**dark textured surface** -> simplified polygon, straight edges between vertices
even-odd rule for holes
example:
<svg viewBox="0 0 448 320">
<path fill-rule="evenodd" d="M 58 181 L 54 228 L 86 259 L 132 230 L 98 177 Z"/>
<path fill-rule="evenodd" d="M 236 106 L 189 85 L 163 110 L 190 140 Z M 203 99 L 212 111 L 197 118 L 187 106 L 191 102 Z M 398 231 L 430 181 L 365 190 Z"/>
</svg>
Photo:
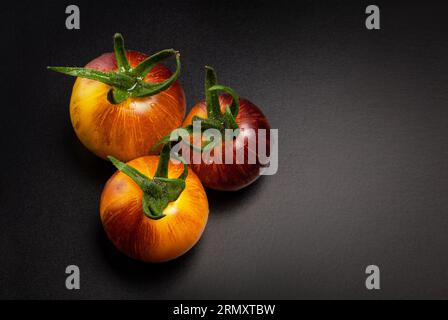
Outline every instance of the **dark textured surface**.
<svg viewBox="0 0 448 320">
<path fill-rule="evenodd" d="M 253 2 L 145 1 L 98 2 L 76 1 L 81 9 L 81 31 L 65 30 L 65 1 L 17 2 L 1 6 L 1 32 L 9 48 L 2 63 L 8 82 L 2 85 L 3 96 L 9 93 L 2 106 L 1 127 L 2 172 L 0 182 L 0 298 L 332 298 L 448 298 L 448 107 L 448 45 L 446 17 L 447 5 L 440 1 L 377 1 L 382 11 L 382 31 L 367 31 L 364 26 L 366 1 Z M 147 52 L 173 47 L 182 51 L 183 71 L 181 78 L 190 105 L 202 98 L 203 64 L 215 66 L 223 84 L 229 85 L 261 107 L 280 134 L 278 175 L 263 178 L 242 192 L 231 194 L 209 192 L 211 211 L 208 227 L 198 246 L 181 259 L 163 265 L 146 265 L 134 262 L 118 254 L 105 237 L 99 220 L 98 203 L 102 187 L 113 171 L 112 166 L 89 153 L 78 141 L 70 126 L 68 106 L 73 79 L 45 71 L 47 65 L 82 65 L 101 53 L 112 49 L 111 37 L 117 30 L 124 34 L 129 48 Z M 381 267 L 381 291 L 369 292 L 364 287 L 364 269 L 371 263 Z M 75 264 L 81 268 L 81 291 L 65 290 L 65 266 Z"/>
</svg>

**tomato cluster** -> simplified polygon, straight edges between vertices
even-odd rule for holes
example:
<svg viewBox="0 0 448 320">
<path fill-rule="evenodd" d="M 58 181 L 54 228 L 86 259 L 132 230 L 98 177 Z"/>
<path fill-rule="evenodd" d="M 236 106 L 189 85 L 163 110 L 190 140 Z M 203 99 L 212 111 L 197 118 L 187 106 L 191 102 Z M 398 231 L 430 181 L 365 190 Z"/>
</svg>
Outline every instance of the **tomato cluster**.
<svg viewBox="0 0 448 320">
<path fill-rule="evenodd" d="M 269 122 L 259 108 L 249 101 L 238 97 L 232 89 L 218 84 L 215 71 L 210 67 L 206 67 L 205 78 L 205 100 L 194 105 L 185 118 L 185 97 L 183 89 L 177 80 L 180 73 L 180 54 L 172 49 L 163 50 L 150 56 L 135 51 L 125 50 L 123 37 L 118 33 L 114 37 L 114 52 L 104 54 L 88 63 L 84 68 L 70 67 L 49 67 L 51 70 L 77 77 L 72 92 L 70 103 L 70 116 L 75 133 L 86 147 L 100 157 L 110 160 L 118 170 L 106 183 L 100 201 L 100 216 L 106 234 L 118 250 L 135 259 L 147 262 L 159 262 L 171 260 L 183 254 L 196 244 L 205 229 L 209 212 L 207 196 L 203 186 L 213 189 L 227 191 L 238 190 L 254 182 L 260 175 L 262 168 L 257 149 L 247 141 L 261 129 L 268 131 L 267 139 L 262 142 L 269 153 Z M 192 158 L 210 148 L 210 141 L 200 140 L 198 145 L 192 142 L 193 130 L 197 124 L 203 131 L 210 129 L 223 133 L 231 128 L 237 134 L 214 143 L 213 150 L 234 155 L 242 154 L 246 160 L 252 156 L 255 161 L 248 163 L 195 163 Z M 189 137 L 183 139 L 191 152 L 186 160 L 178 155 L 173 159 L 172 146 L 177 140 L 171 138 L 179 127 L 188 133 Z M 160 62 L 170 57 L 176 58 L 176 69 L 174 74 Z"/>
</svg>

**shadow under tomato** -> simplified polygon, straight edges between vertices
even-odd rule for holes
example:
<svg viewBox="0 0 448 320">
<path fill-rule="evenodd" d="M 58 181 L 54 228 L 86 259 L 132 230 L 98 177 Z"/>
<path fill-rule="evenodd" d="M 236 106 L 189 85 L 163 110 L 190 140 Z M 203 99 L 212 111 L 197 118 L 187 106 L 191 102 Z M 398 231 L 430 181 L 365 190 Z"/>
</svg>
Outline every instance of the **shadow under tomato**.
<svg viewBox="0 0 448 320">
<path fill-rule="evenodd" d="M 214 214 L 224 212 L 226 213 L 231 212 L 238 212 L 234 209 L 241 207 L 241 203 L 242 204 L 248 201 L 255 201 L 256 195 L 263 187 L 265 178 L 262 176 L 250 185 L 240 190 L 236 191 L 219 191 L 206 188 L 206 191 L 210 208 L 210 212 Z"/>
<path fill-rule="evenodd" d="M 193 260 L 196 253 L 200 246 L 201 241 L 184 255 L 171 261 L 160 263 L 146 263 L 130 258 L 123 254 L 115 248 L 108 238 L 102 226 L 99 222 L 97 229 L 95 243 L 98 243 L 98 248 L 107 264 L 110 271 L 121 278 L 134 284 L 145 286 L 149 284 L 153 286 L 161 285 L 165 287 L 171 283 L 174 285 L 176 281 L 185 274 L 188 267 Z"/>
</svg>

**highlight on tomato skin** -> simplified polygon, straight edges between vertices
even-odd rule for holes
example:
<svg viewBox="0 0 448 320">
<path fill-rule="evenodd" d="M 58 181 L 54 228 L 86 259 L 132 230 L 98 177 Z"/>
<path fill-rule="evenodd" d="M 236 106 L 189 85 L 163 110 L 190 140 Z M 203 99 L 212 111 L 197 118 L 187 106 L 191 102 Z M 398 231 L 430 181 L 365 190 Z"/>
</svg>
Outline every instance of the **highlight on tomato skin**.
<svg viewBox="0 0 448 320">
<path fill-rule="evenodd" d="M 77 77 L 72 92 L 70 102 L 70 116 L 72 125 L 76 134 L 80 140 L 87 148 L 98 156 L 105 159 L 109 154 L 123 161 L 128 161 L 149 154 L 152 146 L 165 135 L 180 126 L 185 115 L 186 104 L 184 91 L 177 80 L 180 72 L 180 66 L 179 53 L 172 49 L 163 50 L 151 56 L 138 52 L 124 49 L 123 37 L 117 33 L 114 37 L 114 53 L 105 53 L 89 62 L 84 68 L 49 67 L 49 69 L 69 75 Z M 176 57 L 177 68 L 174 74 L 160 62 L 171 57 Z M 159 150 L 154 150 L 151 154 L 156 154 Z"/>
<path fill-rule="evenodd" d="M 194 164 L 191 158 L 190 165 L 191 169 L 195 172 L 205 186 L 211 189 L 222 191 L 237 191 L 255 182 L 260 176 L 260 172 L 262 165 L 257 161 L 255 164 L 245 163 L 240 164 L 236 163 L 228 164 L 206 163 Z M 234 143 L 234 141 L 229 143 L 223 142 L 221 146 L 221 155 L 229 152 L 233 153 L 233 159 L 236 159 L 236 155 L 239 149 L 243 149 L 244 159 L 250 158 L 249 154 L 253 154 L 258 160 L 257 147 L 252 147 L 258 145 L 258 138 L 257 133 L 259 129 L 266 129 L 266 151 L 269 155 L 270 149 L 270 137 L 269 133 L 270 127 L 268 120 L 259 108 L 248 100 L 239 97 L 239 112 L 235 119 L 240 131 L 240 134 L 243 135 L 248 132 L 257 134 L 253 137 L 256 144 L 252 145 L 249 142 L 249 137 L 244 138 L 243 143 Z M 198 116 L 202 118 L 207 118 L 207 109 L 205 101 L 201 101 L 193 107 L 183 122 L 183 127 L 192 124 L 193 117 Z M 231 105 L 232 97 L 226 93 L 219 96 L 219 104 L 222 112 Z M 193 150 L 191 156 L 192 159 L 197 151 Z M 211 154 L 213 157 L 213 150 Z"/>
<path fill-rule="evenodd" d="M 108 237 L 118 250 L 130 257 L 145 262 L 162 262 L 174 259 L 182 255 L 192 248 L 200 238 L 206 226 L 209 211 L 207 196 L 199 179 L 190 169 L 187 174 L 183 174 L 184 166 L 170 161 L 166 166 L 166 178 L 163 178 L 163 174 L 158 174 L 162 156 L 146 156 L 135 159 L 125 164 L 113 159 L 120 165 L 127 166 L 120 168 L 107 182 L 101 195 L 100 208 L 101 221 Z M 167 199 L 158 198 L 158 192 L 147 194 L 152 192 L 151 182 L 156 180 L 160 179 L 152 186 L 158 186 L 168 183 L 166 191 L 175 198 Z M 135 170 L 148 178 L 148 182 L 140 182 L 139 177 L 133 176 Z M 131 172 L 125 171 L 130 168 Z"/>
</svg>

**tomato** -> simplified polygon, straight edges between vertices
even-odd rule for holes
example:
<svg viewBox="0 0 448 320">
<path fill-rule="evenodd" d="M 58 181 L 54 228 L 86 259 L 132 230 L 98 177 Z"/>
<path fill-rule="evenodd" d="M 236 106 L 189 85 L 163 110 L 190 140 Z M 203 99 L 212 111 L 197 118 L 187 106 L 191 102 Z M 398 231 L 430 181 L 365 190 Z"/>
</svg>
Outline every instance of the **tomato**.
<svg viewBox="0 0 448 320">
<path fill-rule="evenodd" d="M 233 191 L 238 190 L 253 183 L 260 175 L 262 165 L 258 159 L 256 144 L 258 143 L 258 138 L 256 135 L 259 129 L 266 129 L 266 151 L 269 152 L 269 131 L 270 127 L 267 119 L 256 105 L 245 99 L 239 97 L 239 112 L 235 119 L 240 131 L 240 138 L 236 141 L 224 141 L 221 145 L 221 154 L 223 155 L 228 152 L 233 153 L 233 159 L 237 159 L 237 153 L 241 152 L 246 160 L 242 163 L 234 163 L 230 164 L 220 163 L 207 163 L 203 161 L 197 165 L 191 160 L 190 168 L 195 172 L 206 187 L 217 190 L 228 191 Z M 207 119 L 207 108 L 205 102 L 198 102 L 191 110 L 184 121 L 183 125 L 186 126 L 192 124 L 192 119 L 196 116 Z M 222 112 L 232 104 L 232 97 L 229 95 L 219 95 L 219 104 Z M 251 155 L 256 159 L 256 163 L 249 163 L 247 160 Z M 248 142 L 252 137 L 256 143 L 252 145 Z"/>
<path fill-rule="evenodd" d="M 192 133 L 193 127 L 193 122 L 201 124 L 202 130 L 215 129 L 221 133 L 222 141 L 209 153 L 212 158 L 218 153 L 222 163 L 211 161 L 204 161 L 203 148 L 192 148 L 193 152 L 190 155 L 190 167 L 197 175 L 205 186 L 212 189 L 226 191 L 233 191 L 238 190 L 252 183 L 261 175 L 263 168 L 268 164 L 261 161 L 260 145 L 264 147 L 264 156 L 268 157 L 270 150 L 270 126 L 268 120 L 257 106 L 246 99 L 238 97 L 232 89 L 217 84 L 216 72 L 210 67 L 206 67 L 205 94 L 206 100 L 198 103 L 193 107 L 183 123 L 183 128 Z M 225 134 L 226 129 L 233 129 L 236 135 L 227 140 Z M 226 154 L 232 154 L 233 161 L 229 163 L 225 162 Z M 166 135 L 158 144 L 167 144 L 170 138 Z M 195 155 L 199 151 L 200 164 L 194 161 Z M 192 134 L 186 141 L 192 146 Z M 244 161 L 236 161 L 239 153 Z M 219 95 L 215 92 L 219 90 L 227 93 Z M 206 140 L 202 135 L 202 144 Z M 264 135 L 260 135 L 263 130 Z"/>
<path fill-rule="evenodd" d="M 122 35 L 116 34 L 114 38 L 115 53 L 106 53 L 91 61 L 83 68 L 48 67 L 53 70 L 77 77 L 72 92 L 70 103 L 70 113 L 72 125 L 79 139 L 87 148 L 100 157 L 104 158 L 111 155 L 123 161 L 128 161 L 147 154 L 153 145 L 165 135 L 181 124 L 185 114 L 185 97 L 183 89 L 176 80 L 179 74 L 180 66 L 178 53 L 171 49 L 162 51 L 150 57 L 142 53 L 124 50 Z M 175 74 L 158 62 L 171 56 L 176 56 L 177 64 L 177 69 Z"/>
<path fill-rule="evenodd" d="M 135 259 L 147 262 L 159 262 L 171 260 L 187 252 L 200 238 L 206 225 L 208 214 L 208 201 L 203 187 L 198 177 L 191 171 L 187 171 L 186 166 L 167 161 L 163 150 L 161 156 L 147 156 L 138 158 L 125 164 L 115 159 L 111 159 L 120 171 L 114 174 L 105 185 L 101 198 L 100 213 L 102 224 L 109 238 L 119 251 Z M 164 191 L 159 194 L 158 186 Z"/>
</svg>

